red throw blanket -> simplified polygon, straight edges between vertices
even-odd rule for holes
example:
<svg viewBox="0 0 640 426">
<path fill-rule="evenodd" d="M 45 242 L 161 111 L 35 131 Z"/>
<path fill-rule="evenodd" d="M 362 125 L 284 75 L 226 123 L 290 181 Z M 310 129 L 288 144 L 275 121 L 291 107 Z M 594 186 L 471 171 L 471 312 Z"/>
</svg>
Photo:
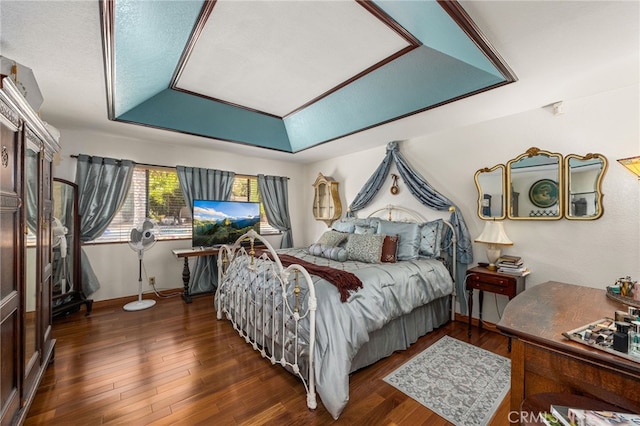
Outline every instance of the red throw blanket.
<svg viewBox="0 0 640 426">
<path fill-rule="evenodd" d="M 303 267 L 310 273 L 324 279 L 335 286 L 338 290 L 340 294 L 340 299 L 343 303 L 347 301 L 351 291 L 356 291 L 363 286 L 361 281 L 357 276 L 350 272 L 337 269 L 327 266 L 317 265 L 303 260 L 296 257 L 284 254 L 278 254 L 283 266 L 287 267 L 293 264 L 297 264 Z"/>
</svg>

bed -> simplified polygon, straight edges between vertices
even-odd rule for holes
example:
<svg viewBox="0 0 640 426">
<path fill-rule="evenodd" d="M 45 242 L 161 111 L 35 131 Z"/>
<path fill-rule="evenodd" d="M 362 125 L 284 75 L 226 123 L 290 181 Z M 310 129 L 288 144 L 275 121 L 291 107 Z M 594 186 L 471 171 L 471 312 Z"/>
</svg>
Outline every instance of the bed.
<svg viewBox="0 0 640 426">
<path fill-rule="evenodd" d="M 233 246 L 223 246 L 218 257 L 219 277 L 215 300 L 218 320 L 227 318 L 245 341 L 273 364 L 279 364 L 302 381 L 307 395 L 307 406 L 312 409 L 317 408 L 316 392 L 331 415 L 337 419 L 349 400 L 349 374 L 407 347 L 420 337 L 449 321 L 455 315 L 455 252 L 456 236 L 450 223 L 442 219 L 428 221 L 416 212 L 395 206 L 387 206 L 364 218 L 340 219 L 310 247 L 276 250 L 253 230 L 239 238 Z"/>
</svg>

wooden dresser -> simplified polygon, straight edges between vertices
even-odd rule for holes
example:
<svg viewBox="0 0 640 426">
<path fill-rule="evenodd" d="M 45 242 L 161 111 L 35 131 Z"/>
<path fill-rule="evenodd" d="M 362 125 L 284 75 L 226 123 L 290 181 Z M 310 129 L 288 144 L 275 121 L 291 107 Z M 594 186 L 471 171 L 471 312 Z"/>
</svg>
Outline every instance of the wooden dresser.
<svg viewBox="0 0 640 426">
<path fill-rule="evenodd" d="M 523 400 L 536 394 L 554 392 L 587 396 L 622 408 L 629 412 L 640 413 L 640 363 L 568 340 L 561 334 L 606 317 L 613 317 L 616 310 L 627 311 L 627 307 L 606 297 L 605 290 L 557 282 L 548 282 L 530 288 L 513 299 L 507 306 L 497 328 L 512 338 L 511 410 L 519 411 Z"/>
</svg>

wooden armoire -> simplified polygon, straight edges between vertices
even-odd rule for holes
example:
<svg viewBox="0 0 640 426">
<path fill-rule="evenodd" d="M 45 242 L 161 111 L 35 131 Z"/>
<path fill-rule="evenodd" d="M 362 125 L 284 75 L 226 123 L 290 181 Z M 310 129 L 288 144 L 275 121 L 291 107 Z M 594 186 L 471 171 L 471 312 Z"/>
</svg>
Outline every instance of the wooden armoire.
<svg viewBox="0 0 640 426">
<path fill-rule="evenodd" d="M 23 423 L 44 372 L 53 358 L 55 341 L 52 336 L 51 282 L 52 278 L 52 237 L 51 233 L 52 209 L 52 162 L 54 153 L 59 150 L 59 144 L 26 100 L 20 86 L 9 77 L 0 74 L 0 302 L 0 426 Z"/>
</svg>

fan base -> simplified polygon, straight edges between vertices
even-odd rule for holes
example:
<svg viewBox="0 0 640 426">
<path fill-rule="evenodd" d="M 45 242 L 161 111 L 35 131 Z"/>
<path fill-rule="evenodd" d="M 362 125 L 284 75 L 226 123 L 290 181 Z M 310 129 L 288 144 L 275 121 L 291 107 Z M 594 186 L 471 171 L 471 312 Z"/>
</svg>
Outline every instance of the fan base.
<svg viewBox="0 0 640 426">
<path fill-rule="evenodd" d="M 157 301 L 153 300 L 141 300 L 137 301 L 131 302 L 124 305 L 123 309 L 127 311 L 137 311 L 147 309 L 155 305 Z"/>
</svg>

